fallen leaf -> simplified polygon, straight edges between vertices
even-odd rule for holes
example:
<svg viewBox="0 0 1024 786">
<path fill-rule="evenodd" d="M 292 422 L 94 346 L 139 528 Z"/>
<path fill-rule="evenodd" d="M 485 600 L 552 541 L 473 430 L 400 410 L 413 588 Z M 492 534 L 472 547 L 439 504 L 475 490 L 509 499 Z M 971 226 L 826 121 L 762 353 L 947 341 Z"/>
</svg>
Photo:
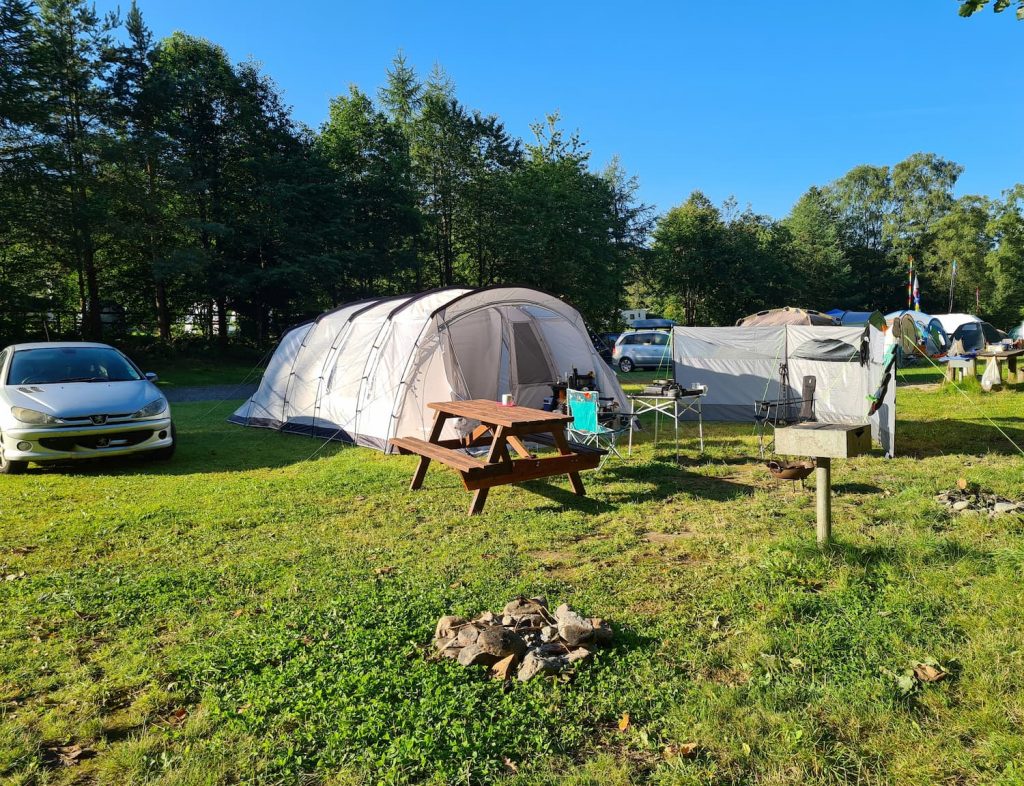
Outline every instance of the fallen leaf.
<svg viewBox="0 0 1024 786">
<path fill-rule="evenodd" d="M 743 752 L 745 756 L 750 756 L 752 750 L 749 744 L 744 742 L 741 747 Z"/>
<path fill-rule="evenodd" d="M 913 672 L 908 672 L 896 676 L 896 682 L 901 694 L 905 696 L 911 694 L 916 689 L 917 685 Z"/>
<path fill-rule="evenodd" d="M 506 756 L 507 757 L 503 757 L 503 762 L 506 768 L 510 771 L 514 773 L 518 773 L 519 769 L 516 763 Z"/>
<path fill-rule="evenodd" d="M 233 611 L 231 615 L 235 618 L 238 618 L 244 614 L 244 609 L 240 608 Z"/>
<path fill-rule="evenodd" d="M 700 747 L 698 743 L 693 742 L 678 744 L 670 744 L 664 749 L 663 754 L 666 759 L 677 758 L 694 758 L 699 751 Z"/>
<path fill-rule="evenodd" d="M 626 731 L 630 727 L 631 723 L 631 718 L 630 714 L 627 710 L 622 716 L 618 723 L 618 727 L 620 731 Z"/>
<path fill-rule="evenodd" d="M 13 548 L 11 553 L 18 555 L 26 555 L 36 550 L 38 547 L 34 545 L 26 545 Z"/>
<path fill-rule="evenodd" d="M 238 707 L 235 711 L 239 714 L 243 714 L 248 711 L 251 707 L 251 703 L 247 703 Z"/>
<path fill-rule="evenodd" d="M 8 574 L 4 576 L 5 581 L 13 581 L 24 578 L 26 575 L 25 571 L 19 571 L 18 573 L 14 573 Z"/>
<path fill-rule="evenodd" d="M 74 744 L 65 746 L 58 746 L 52 749 L 61 765 L 68 767 L 77 765 L 83 753 L 82 745 Z"/>
<path fill-rule="evenodd" d="M 168 719 L 171 724 L 176 725 L 182 723 L 187 718 L 188 714 L 187 708 L 181 707 L 173 711 Z"/>
<path fill-rule="evenodd" d="M 968 486 L 968 482 L 966 478 L 960 477 L 957 481 L 957 487 L 961 490 L 966 490 L 967 486 Z"/>
<path fill-rule="evenodd" d="M 946 678 L 948 674 L 941 666 L 925 663 L 918 663 L 914 668 L 914 674 L 920 682 L 928 683 L 937 682 Z"/>
<path fill-rule="evenodd" d="M 498 679 L 507 680 L 511 678 L 511 672 L 517 660 L 517 656 L 512 654 L 494 664 L 491 668 L 491 675 Z"/>
<path fill-rule="evenodd" d="M 384 566 L 378 567 L 374 569 L 374 574 L 379 576 L 380 575 L 386 575 L 392 573 L 394 570 L 394 566 Z"/>
<path fill-rule="evenodd" d="M 300 638 L 301 643 L 305 646 L 310 646 L 314 643 L 313 639 L 308 636 L 309 635 L 305 635 Z"/>
</svg>

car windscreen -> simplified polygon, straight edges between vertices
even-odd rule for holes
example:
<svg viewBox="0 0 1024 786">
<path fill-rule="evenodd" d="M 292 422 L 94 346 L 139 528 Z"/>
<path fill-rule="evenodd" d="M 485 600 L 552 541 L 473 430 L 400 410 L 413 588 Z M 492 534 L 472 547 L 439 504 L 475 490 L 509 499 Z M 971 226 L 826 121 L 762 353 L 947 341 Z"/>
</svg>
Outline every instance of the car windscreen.
<svg viewBox="0 0 1024 786">
<path fill-rule="evenodd" d="M 48 347 L 44 348 L 20 350 L 15 352 L 11 361 L 7 384 L 12 385 L 37 384 L 49 384 L 67 382 L 108 382 L 141 380 L 141 376 L 131 363 L 118 351 L 107 347 Z"/>
</svg>

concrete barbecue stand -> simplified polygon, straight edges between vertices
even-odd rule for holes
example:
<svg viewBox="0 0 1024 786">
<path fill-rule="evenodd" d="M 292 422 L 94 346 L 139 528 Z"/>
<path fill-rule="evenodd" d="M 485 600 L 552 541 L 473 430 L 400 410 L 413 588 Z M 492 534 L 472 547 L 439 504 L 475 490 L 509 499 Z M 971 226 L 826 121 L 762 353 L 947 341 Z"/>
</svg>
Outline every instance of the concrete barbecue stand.
<svg viewBox="0 0 1024 786">
<path fill-rule="evenodd" d="M 849 424 L 809 422 L 778 429 L 775 435 L 775 451 L 780 455 L 814 456 L 816 464 L 817 540 L 820 547 L 828 545 L 831 539 L 831 458 L 849 458 L 871 451 L 871 428 L 869 424 Z"/>
</svg>

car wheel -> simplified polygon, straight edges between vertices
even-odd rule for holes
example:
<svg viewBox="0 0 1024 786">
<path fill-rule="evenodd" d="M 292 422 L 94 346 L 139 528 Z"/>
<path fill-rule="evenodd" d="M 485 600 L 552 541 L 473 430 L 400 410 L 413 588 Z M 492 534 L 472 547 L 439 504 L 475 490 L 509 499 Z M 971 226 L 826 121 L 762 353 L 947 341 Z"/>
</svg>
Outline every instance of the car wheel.
<svg viewBox="0 0 1024 786">
<path fill-rule="evenodd" d="M 2 447 L 0 447 L 0 475 L 13 475 L 23 473 L 27 468 L 29 462 L 10 460 L 6 459 Z"/>
<path fill-rule="evenodd" d="M 627 373 L 631 372 L 635 367 L 634 363 L 629 357 L 625 357 L 620 360 L 618 365 L 621 372 Z"/>
<path fill-rule="evenodd" d="M 171 439 L 172 441 L 170 445 L 150 452 L 150 456 L 153 460 L 162 461 L 170 460 L 173 456 L 175 452 L 177 443 L 175 426 L 172 423 L 171 430 Z"/>
</svg>

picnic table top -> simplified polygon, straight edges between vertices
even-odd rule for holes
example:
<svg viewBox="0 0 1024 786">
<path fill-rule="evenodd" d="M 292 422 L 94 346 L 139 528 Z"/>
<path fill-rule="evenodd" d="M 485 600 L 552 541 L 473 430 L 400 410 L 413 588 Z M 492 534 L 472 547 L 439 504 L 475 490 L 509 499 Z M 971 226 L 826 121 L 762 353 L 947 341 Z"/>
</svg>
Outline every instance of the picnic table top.
<svg viewBox="0 0 1024 786">
<path fill-rule="evenodd" d="M 527 424 L 563 424 L 571 421 L 573 417 L 557 412 L 551 412 L 520 406 L 504 406 L 493 400 L 464 400 L 458 401 L 428 403 L 428 407 L 452 416 L 475 420 L 494 426 L 512 427 Z"/>
<path fill-rule="evenodd" d="M 986 357 L 984 358 L 993 357 L 997 358 L 1004 357 L 1017 357 L 1024 354 L 1024 348 L 1014 349 L 993 352 L 989 351 L 980 351 L 977 353 L 977 357 Z"/>
</svg>

